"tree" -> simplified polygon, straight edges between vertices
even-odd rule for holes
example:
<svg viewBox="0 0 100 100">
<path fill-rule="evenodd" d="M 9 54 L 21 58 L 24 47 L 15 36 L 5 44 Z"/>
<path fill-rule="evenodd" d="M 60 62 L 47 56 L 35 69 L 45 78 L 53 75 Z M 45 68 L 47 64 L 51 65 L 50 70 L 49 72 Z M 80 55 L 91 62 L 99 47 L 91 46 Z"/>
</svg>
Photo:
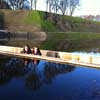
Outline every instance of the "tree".
<svg viewBox="0 0 100 100">
<path fill-rule="evenodd" d="M 46 1 L 46 11 L 48 12 L 49 1 L 47 0 Z"/>
<path fill-rule="evenodd" d="M 10 9 L 10 7 L 6 1 L 2 0 L 0 0 L 0 9 Z"/>
<path fill-rule="evenodd" d="M 79 5 L 80 4 L 80 0 L 46 0 L 46 10 L 47 12 L 49 7 L 49 12 L 54 11 L 56 13 L 58 13 L 58 11 L 61 11 L 64 16 L 66 13 L 69 13 L 70 16 L 72 16 L 75 10 Z"/>
<path fill-rule="evenodd" d="M 46 8 L 47 10 L 49 5 L 49 12 L 51 12 L 51 10 L 54 10 L 55 14 L 56 13 L 60 10 L 62 13 L 64 15 L 68 7 L 68 0 L 47 0 L 47 8 Z"/>
<path fill-rule="evenodd" d="M 3 0 L 0 0 L 0 7 L 2 4 Z"/>
<path fill-rule="evenodd" d="M 13 10 L 22 9 L 24 9 L 24 5 L 25 1 L 28 1 L 26 0 L 8 0 L 7 2 Z"/>
<path fill-rule="evenodd" d="M 72 16 L 75 10 L 79 5 L 80 4 L 80 0 L 70 0 L 69 4 L 70 2 L 69 6 L 70 12 L 70 16 Z"/>
<path fill-rule="evenodd" d="M 33 4 L 33 0 L 30 1 L 31 5 L 31 9 L 32 11 Z"/>
<path fill-rule="evenodd" d="M 59 9 L 59 0 L 55 0 L 53 1 L 53 5 L 52 9 L 53 9 L 55 13 L 57 13 Z"/>
<path fill-rule="evenodd" d="M 33 9 L 33 5 L 34 3 L 34 7 L 36 11 L 37 0 L 31 0 L 30 4 L 31 2 L 31 10 Z"/>
<path fill-rule="evenodd" d="M 9 0 L 8 2 L 11 8 L 14 10 L 14 6 L 15 0 Z"/>
<path fill-rule="evenodd" d="M 50 12 L 54 11 L 56 14 L 59 8 L 58 5 L 59 4 L 59 0 L 46 0 L 46 10 L 47 12 L 49 7 L 49 12 Z"/>
<path fill-rule="evenodd" d="M 37 1 L 38 0 L 34 0 L 34 5 L 36 11 Z"/>
<path fill-rule="evenodd" d="M 23 9 L 24 5 L 24 1 L 26 0 L 16 0 L 16 9 Z"/>
<path fill-rule="evenodd" d="M 63 15 L 65 15 L 65 13 L 68 7 L 68 0 L 60 0 L 60 4 L 59 7 Z"/>
<path fill-rule="evenodd" d="M 49 7 L 49 12 L 53 11 L 52 10 L 54 0 L 46 0 L 46 4 L 47 6 L 46 8 L 47 12 Z"/>
</svg>

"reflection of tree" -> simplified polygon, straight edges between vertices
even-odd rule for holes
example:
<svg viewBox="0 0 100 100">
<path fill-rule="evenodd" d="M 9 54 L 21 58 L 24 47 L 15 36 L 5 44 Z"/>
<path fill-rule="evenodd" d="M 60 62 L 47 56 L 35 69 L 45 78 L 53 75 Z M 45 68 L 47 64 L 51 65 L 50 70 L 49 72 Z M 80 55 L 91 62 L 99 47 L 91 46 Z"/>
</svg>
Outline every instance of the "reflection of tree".
<svg viewBox="0 0 100 100">
<path fill-rule="evenodd" d="M 52 83 L 52 80 L 58 75 L 63 73 L 67 73 L 72 71 L 76 68 L 74 66 L 68 65 L 64 65 L 52 63 L 45 63 L 42 71 L 38 72 L 39 69 L 36 68 L 38 67 L 38 68 L 41 67 L 42 66 L 38 66 L 40 67 L 36 66 L 35 69 L 38 69 L 30 72 L 32 73 L 29 73 L 29 74 L 26 79 L 26 86 L 31 89 L 36 90 L 37 90 L 44 84 L 48 84 Z"/>
<path fill-rule="evenodd" d="M 31 89 L 34 90 L 36 90 L 40 88 L 41 84 L 41 82 L 39 76 L 38 77 L 37 73 L 33 73 L 29 75 L 26 79 L 26 86 Z"/>
<path fill-rule="evenodd" d="M 39 89 L 41 85 L 41 82 L 40 77 L 36 70 L 37 67 L 39 63 L 39 61 L 36 62 L 38 63 L 34 63 L 34 59 L 33 61 L 29 60 L 31 61 L 27 60 L 28 62 L 26 66 L 27 66 L 27 70 L 26 81 L 26 87 L 30 89 L 35 90 Z M 30 69 L 30 70 L 29 71 L 29 69 Z"/>
<path fill-rule="evenodd" d="M 0 84 L 4 84 L 10 81 L 13 77 L 17 77 L 21 76 L 25 74 L 23 69 L 24 69 L 23 63 L 22 60 L 13 58 L 7 61 L 6 58 L 5 59 L 4 58 L 2 62 L 0 62 Z M 8 58 L 7 57 L 7 59 L 8 59 Z"/>
<path fill-rule="evenodd" d="M 9 82 L 11 80 L 11 76 L 9 72 L 9 71 L 4 70 L 0 70 L 0 85 L 3 84 L 4 86 L 4 84 Z"/>
<path fill-rule="evenodd" d="M 74 66 L 68 65 L 55 64 L 49 63 L 50 64 L 46 64 L 45 71 L 44 70 L 45 78 L 47 83 L 51 83 L 52 81 L 52 79 L 55 79 L 53 78 L 60 74 L 65 73 L 67 73 L 72 71 L 76 68 Z"/>
<path fill-rule="evenodd" d="M 9 82 L 13 77 L 23 77 L 21 76 L 25 77 L 26 81 L 25 79 L 26 87 L 28 87 L 28 88 L 33 90 L 37 90 L 44 84 L 48 84 L 52 83 L 53 80 L 57 75 L 70 72 L 74 70 L 75 68 L 76 67 L 66 65 L 51 63 L 49 63 L 41 61 L 36 64 L 37 63 L 33 63 L 35 62 L 31 60 L 27 60 L 27 62 L 21 59 L 14 58 L 10 58 L 6 60 L 6 58 L 1 62 L 0 63 L 0 84 L 4 84 Z"/>
</svg>

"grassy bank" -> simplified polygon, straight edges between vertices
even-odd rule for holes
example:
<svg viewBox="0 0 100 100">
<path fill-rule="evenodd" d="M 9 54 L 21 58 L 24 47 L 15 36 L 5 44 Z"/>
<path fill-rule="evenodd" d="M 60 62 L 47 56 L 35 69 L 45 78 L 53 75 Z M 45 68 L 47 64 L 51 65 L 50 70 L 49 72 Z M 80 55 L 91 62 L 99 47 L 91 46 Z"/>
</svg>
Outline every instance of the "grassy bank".
<svg viewBox="0 0 100 100">
<path fill-rule="evenodd" d="M 9 30 L 10 31 L 17 32 L 15 31 L 30 32 L 34 32 L 47 31 L 45 32 L 50 31 L 57 31 L 57 28 L 56 27 L 51 21 L 47 20 L 44 19 L 45 13 L 40 11 L 24 11 L 16 10 L 18 11 L 4 10 L 0 10 L 0 20 L 1 18 L 3 22 L 4 20 L 5 29 Z M 3 20 L 2 18 L 3 15 Z"/>
<path fill-rule="evenodd" d="M 44 12 L 40 11 L 32 11 L 18 10 L 14 11 L 10 10 L 1 10 L 0 8 L 0 17 L 4 23 L 5 28 L 11 31 L 20 31 L 35 32 L 39 31 L 52 32 L 67 32 L 71 31 L 72 32 L 96 32 L 100 33 L 100 22 L 95 22 L 87 20 L 77 17 L 65 16 L 49 13 Z M 3 15 L 3 18 L 1 18 L 2 17 Z"/>
</svg>

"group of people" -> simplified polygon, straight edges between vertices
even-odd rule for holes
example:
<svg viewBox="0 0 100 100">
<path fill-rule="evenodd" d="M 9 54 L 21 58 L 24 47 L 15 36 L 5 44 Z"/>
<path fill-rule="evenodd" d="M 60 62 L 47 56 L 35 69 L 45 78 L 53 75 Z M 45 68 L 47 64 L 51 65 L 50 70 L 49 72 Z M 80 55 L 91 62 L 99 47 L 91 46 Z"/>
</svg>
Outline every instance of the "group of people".
<svg viewBox="0 0 100 100">
<path fill-rule="evenodd" d="M 31 49 L 29 46 L 30 45 L 25 45 L 22 52 L 21 53 L 29 54 L 40 55 L 41 55 L 40 49 L 36 47 L 35 47 Z"/>
<path fill-rule="evenodd" d="M 22 51 L 20 52 L 26 54 L 41 55 L 40 56 L 42 55 L 40 49 L 36 47 L 35 47 L 31 49 L 29 45 L 25 45 Z M 32 61 L 28 59 L 24 59 L 25 63 L 25 65 L 29 65 L 30 61 L 31 62 L 35 64 L 39 64 L 39 60 L 35 59 L 32 60 Z"/>
</svg>

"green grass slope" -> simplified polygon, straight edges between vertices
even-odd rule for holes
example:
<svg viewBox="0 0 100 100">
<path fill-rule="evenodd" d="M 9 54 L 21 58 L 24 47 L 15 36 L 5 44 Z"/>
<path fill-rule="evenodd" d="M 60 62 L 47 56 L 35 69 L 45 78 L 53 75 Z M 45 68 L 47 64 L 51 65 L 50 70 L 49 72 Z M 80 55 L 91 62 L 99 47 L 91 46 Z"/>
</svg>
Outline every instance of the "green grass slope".
<svg viewBox="0 0 100 100">
<path fill-rule="evenodd" d="M 3 15 L 4 15 L 4 20 L 5 28 L 10 31 L 16 31 L 14 32 L 19 31 L 33 32 L 42 31 L 56 31 L 57 29 L 53 23 L 49 21 L 44 19 L 44 15 L 45 13 L 38 11 L 21 11 L 17 10 L 19 11 L 4 10 L 0 10 L 0 14 Z M 1 20 L 1 15 L 0 18 Z"/>
<path fill-rule="evenodd" d="M 23 11 L 19 10 L 15 11 L 7 10 L 0 10 L 0 15 L 2 15 L 5 17 L 1 20 L 3 21 L 4 20 L 5 27 L 9 30 L 16 31 L 26 31 L 31 32 L 38 31 L 55 32 L 70 32 L 68 31 L 75 32 L 100 32 L 100 23 L 98 22 L 89 21 L 78 17 L 65 16 L 54 14 L 38 11 L 25 11 L 25 10 Z M 0 16 L 0 20 L 1 18 L 3 16 Z"/>
</svg>

